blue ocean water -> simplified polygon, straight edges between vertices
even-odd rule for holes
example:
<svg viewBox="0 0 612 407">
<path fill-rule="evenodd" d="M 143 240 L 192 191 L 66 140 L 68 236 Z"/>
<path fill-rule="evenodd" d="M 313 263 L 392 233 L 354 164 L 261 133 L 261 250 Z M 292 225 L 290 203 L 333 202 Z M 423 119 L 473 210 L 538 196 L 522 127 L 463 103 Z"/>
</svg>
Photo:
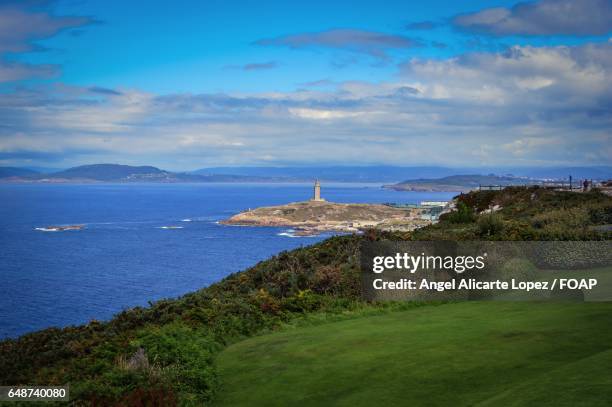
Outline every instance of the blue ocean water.
<svg viewBox="0 0 612 407">
<path fill-rule="evenodd" d="M 84 323 L 92 319 L 105 320 L 124 309 L 164 298 L 175 297 L 206 286 L 231 273 L 242 270 L 281 251 L 317 242 L 327 236 L 293 238 L 284 228 L 269 228 L 225 226 L 216 222 L 245 209 L 309 199 L 312 192 L 311 184 L 100 184 L 74 185 L 29 184 L 0 184 L 0 338 L 11 337 L 42 328 Z M 373 185 L 337 184 L 323 186 L 323 196 L 330 201 L 371 203 L 394 202 L 415 203 L 424 200 L 449 200 L 454 193 L 425 193 L 389 191 Z M 49 225 L 86 224 L 85 230 L 46 232 L 38 229 Z"/>
</svg>

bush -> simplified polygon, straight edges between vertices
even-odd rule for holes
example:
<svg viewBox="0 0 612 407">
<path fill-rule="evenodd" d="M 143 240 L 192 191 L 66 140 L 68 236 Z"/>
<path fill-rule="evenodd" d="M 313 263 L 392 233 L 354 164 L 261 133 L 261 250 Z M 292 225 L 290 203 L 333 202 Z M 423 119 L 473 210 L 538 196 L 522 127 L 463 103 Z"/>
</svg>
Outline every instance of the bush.
<svg viewBox="0 0 612 407">
<path fill-rule="evenodd" d="M 193 329 L 179 322 L 175 322 L 161 327 L 153 326 L 144 329 L 137 333 L 136 339 L 131 342 L 131 348 L 144 349 L 152 366 L 148 368 L 151 375 L 159 376 L 160 381 L 177 390 L 182 400 L 190 400 L 197 404 L 211 399 L 218 380 L 216 371 L 212 362 L 214 353 L 222 347 L 202 330 Z M 152 376 L 152 380 L 157 378 Z"/>
<path fill-rule="evenodd" d="M 496 235 L 501 233 L 504 229 L 504 224 L 503 219 L 500 215 L 493 213 L 485 215 L 479 216 L 477 224 L 478 230 L 479 235 L 483 237 L 488 237 Z"/>
<path fill-rule="evenodd" d="M 475 218 L 474 212 L 464 201 L 459 201 L 457 204 L 456 210 L 445 215 L 443 219 L 452 223 L 468 223 L 473 222 Z"/>
<path fill-rule="evenodd" d="M 310 290 L 302 290 L 297 295 L 290 297 L 286 298 L 283 304 L 285 308 L 289 311 L 293 312 L 302 313 L 315 310 L 321 308 L 322 303 L 325 301 L 325 297 L 315 294 Z"/>
<path fill-rule="evenodd" d="M 612 203 L 607 202 L 599 205 L 588 205 L 587 209 L 590 220 L 593 224 L 612 224 Z"/>
<path fill-rule="evenodd" d="M 532 221 L 533 226 L 536 228 L 544 229 L 555 225 L 570 228 L 583 228 L 588 224 L 590 219 L 588 211 L 585 207 L 575 207 L 577 208 L 560 209 L 549 211 L 533 216 Z"/>
</svg>

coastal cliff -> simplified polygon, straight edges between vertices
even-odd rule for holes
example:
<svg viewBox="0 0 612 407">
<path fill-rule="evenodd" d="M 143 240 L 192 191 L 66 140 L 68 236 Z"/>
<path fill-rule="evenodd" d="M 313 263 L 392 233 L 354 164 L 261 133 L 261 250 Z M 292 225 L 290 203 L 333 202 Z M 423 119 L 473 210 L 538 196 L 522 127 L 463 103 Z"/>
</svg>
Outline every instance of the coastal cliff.
<svg viewBox="0 0 612 407">
<path fill-rule="evenodd" d="M 334 203 L 323 201 L 305 201 L 291 203 L 284 205 L 265 207 L 245 211 L 235 215 L 221 222 L 221 224 L 251 226 L 281 226 L 297 228 L 299 234 L 314 234 L 324 231 L 337 231 L 354 232 L 364 228 L 374 227 L 384 230 L 411 230 L 432 223 L 420 218 L 421 210 L 417 208 L 401 209 L 379 204 Z"/>
</svg>

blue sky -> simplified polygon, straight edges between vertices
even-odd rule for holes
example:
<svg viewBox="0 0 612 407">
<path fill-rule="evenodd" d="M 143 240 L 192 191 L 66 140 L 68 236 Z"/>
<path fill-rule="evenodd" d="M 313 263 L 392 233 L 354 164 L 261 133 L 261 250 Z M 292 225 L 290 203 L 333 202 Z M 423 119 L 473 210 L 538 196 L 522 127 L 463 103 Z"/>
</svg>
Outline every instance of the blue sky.
<svg viewBox="0 0 612 407">
<path fill-rule="evenodd" d="M 50 39 L 36 42 L 50 50 L 16 56 L 21 61 L 62 64 L 63 68 L 59 80 L 74 85 L 88 86 L 94 84 L 110 87 L 128 86 L 159 93 L 181 92 L 256 91 L 290 91 L 304 83 L 327 78 L 334 80 L 386 80 L 396 72 L 394 63 L 411 57 L 444 58 L 478 48 L 473 35 L 465 35 L 449 26 L 441 26 L 433 30 L 409 29 L 411 23 L 426 22 L 443 23 L 454 15 L 493 6 L 513 6 L 513 1 L 429 1 L 417 2 L 395 1 L 382 2 L 362 1 L 257 2 L 205 1 L 181 1 L 172 7 L 165 1 L 150 1 L 145 8 L 140 2 L 101 2 L 58 3 L 54 14 L 90 16 L 100 23 L 71 30 Z M 288 48 L 257 45 L 258 40 L 299 33 L 317 32 L 342 28 L 366 30 L 411 38 L 423 43 L 411 48 L 389 49 L 389 61 L 382 61 L 342 50 L 316 48 L 297 51 Z M 552 44 L 585 42 L 585 38 L 480 38 L 483 49 L 521 43 Z M 249 64 L 263 64 L 275 62 L 275 68 L 246 71 L 235 68 Z"/>
<path fill-rule="evenodd" d="M 610 110 L 612 3 L 604 0 L 544 1 L 521 3 L 514 1 L 372 1 L 246 2 L 215 1 L 137 2 L 101 1 L 32 1 L 0 1 L 0 121 L 0 165 L 68 166 L 102 161 L 157 165 L 171 169 L 188 169 L 216 165 L 355 164 L 538 165 L 604 165 L 610 161 Z"/>
</svg>

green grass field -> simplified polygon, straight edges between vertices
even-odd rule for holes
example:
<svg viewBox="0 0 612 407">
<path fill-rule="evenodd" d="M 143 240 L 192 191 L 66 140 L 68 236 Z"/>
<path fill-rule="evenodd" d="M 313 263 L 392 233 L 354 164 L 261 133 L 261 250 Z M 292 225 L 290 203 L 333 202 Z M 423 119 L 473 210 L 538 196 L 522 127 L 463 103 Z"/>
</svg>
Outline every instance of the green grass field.
<svg viewBox="0 0 612 407">
<path fill-rule="evenodd" d="M 220 406 L 329 405 L 343 406 L 404 405 L 466 405 L 498 406 L 502 405 L 607 406 L 612 402 L 612 303 L 580 303 L 466 302 L 419 308 L 313 326 L 300 327 L 252 338 L 231 346 L 221 353 L 217 360 L 222 384 L 216 403 Z"/>
</svg>

